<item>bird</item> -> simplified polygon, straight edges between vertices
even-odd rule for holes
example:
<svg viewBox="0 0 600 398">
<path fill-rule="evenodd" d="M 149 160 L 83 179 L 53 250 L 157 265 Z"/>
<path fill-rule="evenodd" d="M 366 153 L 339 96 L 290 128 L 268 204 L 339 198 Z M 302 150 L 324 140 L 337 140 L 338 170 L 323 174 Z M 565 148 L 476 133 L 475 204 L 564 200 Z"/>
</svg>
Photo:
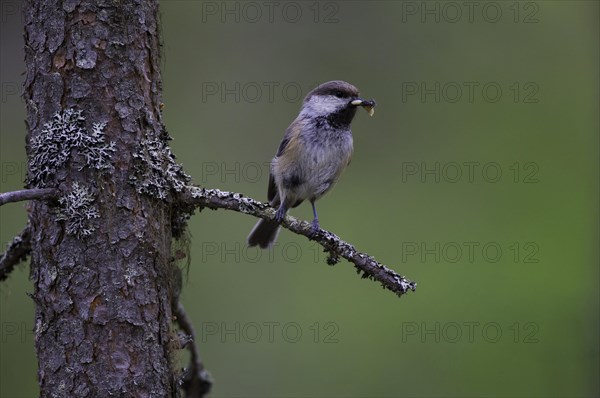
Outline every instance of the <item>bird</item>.
<svg viewBox="0 0 600 398">
<path fill-rule="evenodd" d="M 299 114 L 287 129 L 275 155 L 271 162 L 267 196 L 269 204 L 277 209 L 273 220 L 260 219 L 247 237 L 248 247 L 258 246 L 263 249 L 272 247 L 278 236 L 280 225 L 289 209 L 299 206 L 305 199 L 311 203 L 314 218 L 311 224 L 311 235 L 314 236 L 320 228 L 315 202 L 332 188 L 350 162 L 353 152 L 353 140 L 350 125 L 360 105 L 372 116 L 374 112 L 375 101 L 360 99 L 358 89 L 352 84 L 339 80 L 334 80 L 321 84 L 309 92 L 304 99 Z"/>
</svg>

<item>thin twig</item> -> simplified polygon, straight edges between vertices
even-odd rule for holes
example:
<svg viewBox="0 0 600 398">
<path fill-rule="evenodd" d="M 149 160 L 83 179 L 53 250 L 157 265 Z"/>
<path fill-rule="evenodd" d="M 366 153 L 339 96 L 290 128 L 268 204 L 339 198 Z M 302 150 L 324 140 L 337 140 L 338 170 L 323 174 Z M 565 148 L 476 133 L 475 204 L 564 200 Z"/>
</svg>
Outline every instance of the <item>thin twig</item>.
<svg viewBox="0 0 600 398">
<path fill-rule="evenodd" d="M 0 206 L 9 203 L 30 200 L 44 200 L 51 199 L 57 196 L 57 190 L 53 188 L 35 188 L 33 189 L 26 189 L 22 190 L 3 193 L 0 193 Z"/>
<path fill-rule="evenodd" d="M 352 245 L 340 239 L 337 235 L 321 229 L 313 236 L 309 222 L 299 220 L 287 215 L 282 224 L 283 227 L 297 234 L 303 235 L 317 242 L 329 253 L 328 264 L 332 265 L 338 262 L 340 256 L 353 263 L 359 275 L 362 271 L 362 277 L 371 279 L 380 282 L 383 287 L 401 296 L 409 290 L 416 290 L 416 283 L 409 280 L 377 261 L 367 254 L 358 252 Z M 227 209 L 247 214 L 264 219 L 274 220 L 275 210 L 267 204 L 243 196 L 242 194 L 222 191 L 215 189 L 208 189 L 190 186 L 182 194 L 182 200 L 187 204 L 214 209 Z"/>
<path fill-rule="evenodd" d="M 189 367 L 184 374 L 182 386 L 188 398 L 199 398 L 203 397 L 209 393 L 213 382 L 212 377 L 206 369 L 201 361 L 195 341 L 195 332 L 193 328 L 192 323 L 188 317 L 182 304 L 178 303 L 175 310 L 176 321 L 182 330 L 186 333 L 184 346 L 189 350 L 191 355 Z"/>
<path fill-rule="evenodd" d="M 30 225 L 28 224 L 19 235 L 14 238 L 0 258 L 0 281 L 5 280 L 16 265 L 22 261 L 24 261 L 31 251 L 31 238 Z"/>
</svg>

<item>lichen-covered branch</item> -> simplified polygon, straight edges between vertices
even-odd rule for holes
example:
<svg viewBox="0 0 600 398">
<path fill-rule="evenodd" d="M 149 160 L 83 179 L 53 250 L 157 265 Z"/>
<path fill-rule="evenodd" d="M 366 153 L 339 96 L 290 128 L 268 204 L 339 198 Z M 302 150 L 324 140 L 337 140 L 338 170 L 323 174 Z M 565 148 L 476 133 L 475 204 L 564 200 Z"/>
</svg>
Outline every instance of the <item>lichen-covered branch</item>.
<svg viewBox="0 0 600 398">
<path fill-rule="evenodd" d="M 52 188 L 43 188 L 41 189 L 26 189 L 22 190 L 3 193 L 0 193 L 0 206 L 9 203 L 31 200 L 45 200 L 53 198 L 57 195 L 57 190 Z"/>
<path fill-rule="evenodd" d="M 341 256 L 353 263 L 358 273 L 362 273 L 362 277 L 371 279 L 380 282 L 384 288 L 388 289 L 400 296 L 410 290 L 416 290 L 416 283 L 407 279 L 384 265 L 378 262 L 371 256 L 357 251 L 354 246 L 344 241 L 335 234 L 321 229 L 313 236 L 310 224 L 287 215 L 282 224 L 283 227 L 297 234 L 302 235 L 319 243 L 329 254 L 327 261 L 330 265 L 336 264 Z M 244 196 L 242 194 L 210 189 L 189 186 L 180 193 L 180 199 L 187 205 L 191 205 L 203 208 L 232 210 L 265 219 L 274 219 L 275 210 L 269 205 Z M 47 189 L 33 189 L 0 194 L 0 204 L 6 203 L 4 196 L 22 192 L 22 194 L 12 196 L 24 198 L 7 201 L 54 198 L 57 190 Z"/>
<path fill-rule="evenodd" d="M 29 223 L 18 236 L 14 238 L 0 258 L 0 281 L 5 280 L 16 265 L 25 260 L 31 251 L 31 242 L 30 244 L 31 236 Z"/>
<path fill-rule="evenodd" d="M 359 252 L 350 244 L 340 239 L 337 235 L 321 229 L 316 234 L 312 235 L 310 223 L 298 220 L 288 215 L 282 223 L 283 227 L 297 234 L 302 235 L 317 242 L 329 253 L 328 264 L 333 265 L 339 261 L 339 257 L 343 257 L 354 264 L 357 271 L 364 278 L 368 278 L 380 282 L 383 287 L 401 296 L 409 290 L 416 290 L 416 283 L 409 280 L 377 261 L 372 257 L 364 253 Z M 265 219 L 274 220 L 275 210 L 267 204 L 245 197 L 241 194 L 197 187 L 189 187 L 182 195 L 182 200 L 188 204 L 194 205 L 203 208 L 232 210 Z"/>
</svg>

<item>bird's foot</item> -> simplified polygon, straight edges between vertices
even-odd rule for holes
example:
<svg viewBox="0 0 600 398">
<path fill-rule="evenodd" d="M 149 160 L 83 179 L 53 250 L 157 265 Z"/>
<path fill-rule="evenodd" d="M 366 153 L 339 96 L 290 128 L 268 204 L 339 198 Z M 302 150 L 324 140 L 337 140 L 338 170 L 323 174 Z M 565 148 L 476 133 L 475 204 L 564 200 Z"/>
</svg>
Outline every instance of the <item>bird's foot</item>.
<svg viewBox="0 0 600 398">
<path fill-rule="evenodd" d="M 310 231 L 311 237 L 313 237 L 317 234 L 320 229 L 319 220 L 316 218 L 315 217 L 311 223 L 311 233 Z"/>
<path fill-rule="evenodd" d="M 280 206 L 276 212 L 275 216 L 275 220 L 277 223 L 281 223 L 285 217 L 287 210 L 284 206 Z"/>
</svg>

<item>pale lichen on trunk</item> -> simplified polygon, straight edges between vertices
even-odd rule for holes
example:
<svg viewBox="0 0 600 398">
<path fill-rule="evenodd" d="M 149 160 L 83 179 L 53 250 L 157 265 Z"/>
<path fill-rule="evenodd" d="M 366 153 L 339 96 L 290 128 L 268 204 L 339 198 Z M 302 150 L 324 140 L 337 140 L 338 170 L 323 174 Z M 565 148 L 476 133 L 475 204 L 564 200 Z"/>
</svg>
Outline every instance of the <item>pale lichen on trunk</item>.
<svg viewBox="0 0 600 398">
<path fill-rule="evenodd" d="M 160 147 L 166 152 L 168 136 L 163 126 L 160 109 L 161 79 L 159 71 L 159 38 L 156 1 L 28 1 L 24 4 L 26 63 L 24 97 L 27 107 L 29 173 L 28 182 L 31 188 L 51 187 L 60 189 L 61 199 L 56 202 L 33 201 L 29 207 L 31 225 L 33 298 L 36 304 L 35 340 L 39 364 L 41 396 L 167 396 L 176 394 L 177 384 L 173 348 L 179 344 L 171 327 L 173 302 L 178 278 L 171 252 L 172 233 L 181 234 L 186 217 L 171 209 L 174 184 L 158 187 L 160 197 L 144 191 L 134 184 L 144 167 L 152 167 L 152 163 L 140 165 L 138 154 Z M 182 178 L 181 184 L 188 183 L 181 170 L 172 167 L 176 178 Z M 149 137 L 154 140 L 154 148 L 143 148 Z"/>
</svg>

